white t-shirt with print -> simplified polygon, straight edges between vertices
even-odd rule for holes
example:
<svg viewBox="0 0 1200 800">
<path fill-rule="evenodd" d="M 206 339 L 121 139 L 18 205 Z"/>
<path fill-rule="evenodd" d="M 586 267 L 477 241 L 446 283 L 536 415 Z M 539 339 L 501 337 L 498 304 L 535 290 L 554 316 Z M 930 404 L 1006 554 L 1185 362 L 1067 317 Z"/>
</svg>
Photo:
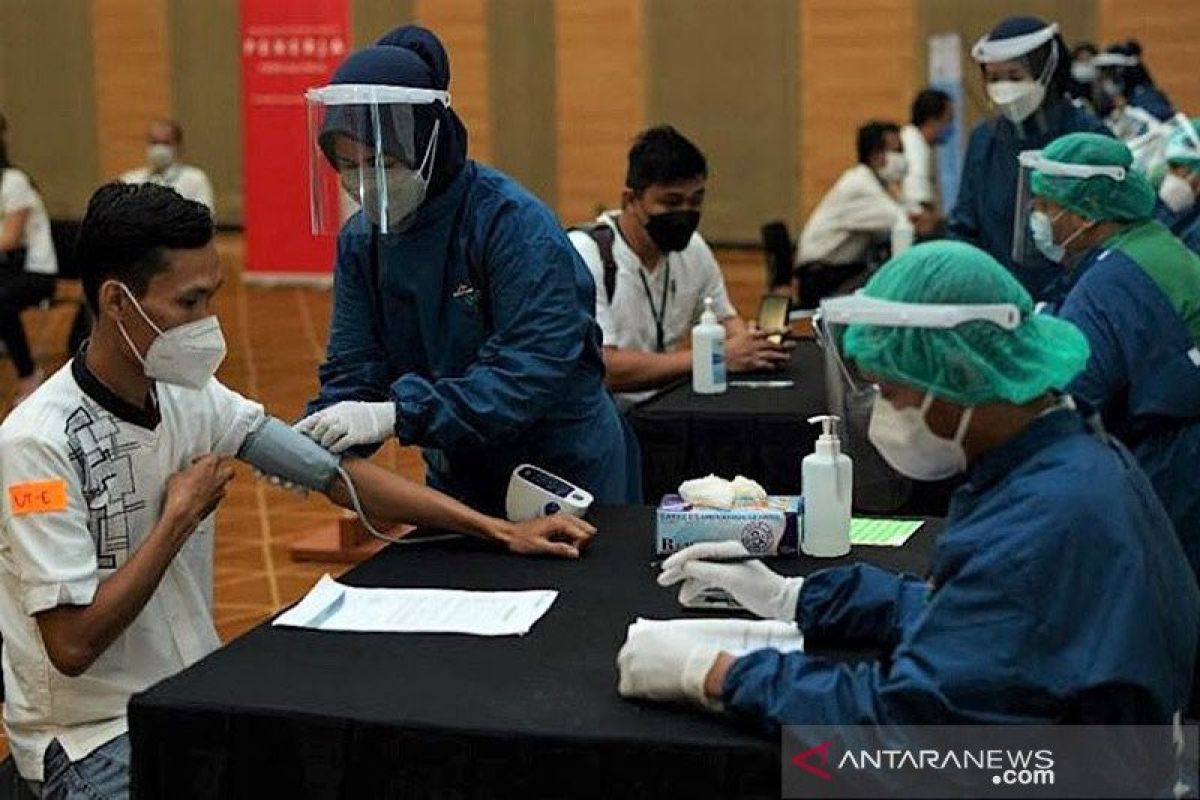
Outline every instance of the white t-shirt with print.
<svg viewBox="0 0 1200 800">
<path fill-rule="evenodd" d="M 664 255 L 652 271 L 645 269 L 640 259 L 624 239 L 616 223 L 617 212 L 608 212 L 597 217 L 596 223 L 608 225 L 614 230 L 613 256 L 617 269 L 615 292 L 611 302 L 605 290 L 603 264 L 598 245 L 586 231 L 570 231 L 569 237 L 591 272 L 596 285 L 596 321 L 603 332 L 604 346 L 653 353 L 657 350 L 657 328 L 654 308 L 663 316 L 664 351 L 672 351 L 689 341 L 691 328 L 700 320 L 706 297 L 713 297 L 715 313 L 720 321 L 737 314 L 730 300 L 720 267 L 712 251 L 699 233 L 695 232 L 684 250 Z M 650 397 L 654 390 L 617 394 L 622 408 Z M 661 309 L 665 291 L 665 310 Z"/>
<path fill-rule="evenodd" d="M 59 271 L 50 228 L 50 222 L 42 199 L 25 173 L 15 168 L 6 168 L 0 174 L 0 226 L 8 215 L 25 210 L 29 212 L 23 233 L 21 246 L 26 248 L 26 259 L 24 268 L 26 272 L 55 276 Z"/>
<path fill-rule="evenodd" d="M 98 587 L 141 545 L 159 519 L 169 478 L 202 454 L 235 455 L 246 436 L 264 420 L 264 409 L 212 379 L 201 391 L 160 383 L 155 388 L 160 420 L 121 402 L 87 371 L 79 357 L 61 368 L 0 424 L 0 482 L 4 485 L 0 511 L 0 631 L 3 635 L 4 719 L 19 773 L 28 780 L 41 780 L 44 750 L 55 737 L 74 761 L 127 730 L 126 708 L 130 696 L 192 664 L 219 646 L 212 616 L 213 515 L 203 521 L 171 563 L 142 612 L 80 677 L 60 674 L 49 659 L 33 615 L 58 606 L 91 604 Z"/>
<path fill-rule="evenodd" d="M 845 171 L 812 212 L 802 231 L 797 250 L 797 264 L 820 262 L 842 265 L 865 261 L 873 245 L 887 242 L 892 228 L 899 219 L 907 216 L 905 210 L 888 192 L 873 170 L 868 165 L 860 164 Z"/>
</svg>

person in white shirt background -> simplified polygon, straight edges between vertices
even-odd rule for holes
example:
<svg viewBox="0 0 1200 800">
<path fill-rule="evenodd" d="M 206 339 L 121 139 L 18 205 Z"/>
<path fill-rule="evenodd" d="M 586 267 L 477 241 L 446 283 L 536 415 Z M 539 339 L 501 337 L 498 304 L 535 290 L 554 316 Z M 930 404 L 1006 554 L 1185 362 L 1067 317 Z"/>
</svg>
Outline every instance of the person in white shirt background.
<svg viewBox="0 0 1200 800">
<path fill-rule="evenodd" d="M 182 162 L 183 148 L 183 129 L 177 121 L 166 119 L 159 119 L 151 123 L 147 133 L 146 165 L 126 172 L 119 178 L 126 183 L 141 183 L 152 182 L 172 188 L 185 198 L 202 203 L 215 215 L 215 201 L 212 185 L 206 174 L 199 168 Z"/>
<path fill-rule="evenodd" d="M 21 310 L 54 296 L 58 263 L 51 236 L 49 219 L 41 196 L 28 176 L 9 162 L 6 143 L 7 121 L 0 114 L 0 336 L 12 361 L 18 377 L 16 402 L 22 402 L 39 384 L 43 376 L 34 362 L 20 317 Z"/>
<path fill-rule="evenodd" d="M 234 455 L 257 468 L 270 463 L 309 464 L 299 479 L 344 507 L 355 506 L 346 481 L 353 480 L 364 512 L 377 522 L 406 522 L 485 538 L 513 553 L 576 558 L 596 530 L 580 519 L 559 514 L 516 524 L 481 514 L 449 497 L 356 457 L 337 458 L 213 377 L 226 349 L 212 299 L 223 281 L 208 209 L 163 186 L 110 183 L 94 194 L 80 228 L 78 248 L 85 297 L 96 315 L 92 336 L 82 350 L 0 423 L 0 631 L 3 635 L 4 721 L 19 774 L 47 798 L 127 797 L 129 755 L 126 708 L 130 696 L 194 663 L 220 645 L 212 619 L 213 513 L 233 476 L 230 460 Z"/>
<path fill-rule="evenodd" d="M 936 147 L 945 143 L 953 133 L 954 107 L 949 95 L 938 89 L 923 89 L 912 102 L 910 122 L 901 129 L 900 136 L 908 168 L 902 184 L 905 205 L 910 215 L 918 218 L 924 228 L 938 230 L 943 222 Z"/>
<path fill-rule="evenodd" d="M 770 332 L 754 330 L 738 317 L 729 297 L 721 270 L 711 249 L 697 230 L 707 189 L 708 164 L 702 152 L 675 128 L 663 124 L 639 133 L 629 151 L 626 181 L 619 210 L 602 213 L 591 225 L 572 230 L 568 236 L 591 271 L 596 287 L 596 320 L 602 330 L 607 383 L 623 409 L 652 395 L 654 390 L 691 373 L 690 332 L 703 311 L 705 297 L 712 297 L 716 315 L 727 331 L 726 362 L 731 373 L 773 369 L 788 363 L 789 344 L 772 344 L 767 338 Z"/>
<path fill-rule="evenodd" d="M 908 168 L 898 125 L 885 121 L 870 121 L 858 129 L 856 139 L 858 163 L 844 172 L 815 208 L 803 228 L 797 247 L 797 262 L 802 306 L 813 307 L 825 296 L 850 290 L 865 281 L 870 269 L 882 261 L 879 249 L 889 241 L 890 233 L 897 222 L 909 216 L 902 202 L 902 187 Z M 917 235 L 928 236 L 933 232 L 927 220 L 913 217 Z"/>
</svg>

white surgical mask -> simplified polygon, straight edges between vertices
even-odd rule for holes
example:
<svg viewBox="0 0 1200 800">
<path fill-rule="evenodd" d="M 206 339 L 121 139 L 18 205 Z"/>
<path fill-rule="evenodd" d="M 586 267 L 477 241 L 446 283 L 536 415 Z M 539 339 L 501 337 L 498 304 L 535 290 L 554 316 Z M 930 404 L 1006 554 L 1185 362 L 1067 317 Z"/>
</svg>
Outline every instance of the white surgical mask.
<svg viewBox="0 0 1200 800">
<path fill-rule="evenodd" d="M 1046 95 L 1046 88 L 1039 81 L 1025 80 L 1021 81 L 997 81 L 987 85 L 988 94 L 991 100 L 1010 121 L 1017 123 L 1024 121 L 1040 107 Z"/>
<path fill-rule="evenodd" d="M 1096 67 L 1089 61 L 1078 61 L 1072 64 L 1071 73 L 1074 80 L 1082 84 L 1090 84 L 1096 79 Z"/>
<path fill-rule="evenodd" d="M 163 331 L 148 316 L 125 284 L 119 284 L 147 324 L 158 334 L 143 357 L 139 352 L 122 323 L 118 320 L 118 328 L 134 355 L 143 366 L 146 378 L 195 389 L 203 388 L 212 378 L 226 354 L 226 344 L 217 317 L 213 315 Z"/>
<path fill-rule="evenodd" d="M 171 144 L 157 143 L 148 145 L 146 153 L 148 162 L 155 170 L 161 170 L 170 166 L 175 161 L 175 149 Z"/>
<path fill-rule="evenodd" d="M 1029 222 L 1030 231 L 1035 247 L 1048 259 L 1056 263 L 1062 263 L 1066 257 L 1066 246 L 1095 223 L 1091 222 L 1075 231 L 1060 244 L 1054 242 L 1053 223 L 1066 214 L 1065 209 L 1052 218 L 1044 211 L 1036 210 L 1030 213 Z"/>
<path fill-rule="evenodd" d="M 1190 210 L 1196 202 L 1196 195 L 1189 181 L 1173 173 L 1169 172 L 1164 178 L 1159 191 L 1159 197 L 1168 208 L 1175 214 L 1181 214 Z"/>
<path fill-rule="evenodd" d="M 903 180 L 907 172 L 908 167 L 906 158 L 903 153 L 894 151 L 887 151 L 885 163 L 880 169 L 878 173 L 881 179 L 888 182 L 898 182 Z"/>
<path fill-rule="evenodd" d="M 888 464 L 898 472 L 914 480 L 935 481 L 944 479 L 965 471 L 968 461 L 962 444 L 974 410 L 968 406 L 964 411 L 953 439 L 941 438 L 928 427 L 925 417 L 934 399 L 933 394 L 927 393 L 921 406 L 898 409 L 880 394 L 876 394 L 868 429 L 868 438 Z"/>
</svg>

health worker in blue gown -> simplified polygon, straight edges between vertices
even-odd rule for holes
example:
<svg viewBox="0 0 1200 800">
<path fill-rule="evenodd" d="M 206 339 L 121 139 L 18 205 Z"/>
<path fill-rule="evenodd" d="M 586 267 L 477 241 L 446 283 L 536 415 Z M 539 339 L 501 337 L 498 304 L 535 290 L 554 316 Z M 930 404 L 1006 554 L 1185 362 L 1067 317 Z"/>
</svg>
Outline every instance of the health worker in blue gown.
<svg viewBox="0 0 1200 800">
<path fill-rule="evenodd" d="M 336 452 L 370 453 L 389 437 L 423 449 L 429 484 L 492 514 L 502 511 L 509 478 L 516 465 L 532 463 L 589 491 L 601 504 L 638 501 L 637 448 L 603 383 L 604 371 L 591 275 L 550 210 L 509 176 L 467 158 L 467 130 L 451 107 L 449 62 L 437 36 L 417 26 L 403 26 L 347 58 L 326 86 L 308 92 L 312 139 L 313 219 L 318 230 L 338 231 L 332 323 L 318 393 L 297 427 Z"/>
</svg>

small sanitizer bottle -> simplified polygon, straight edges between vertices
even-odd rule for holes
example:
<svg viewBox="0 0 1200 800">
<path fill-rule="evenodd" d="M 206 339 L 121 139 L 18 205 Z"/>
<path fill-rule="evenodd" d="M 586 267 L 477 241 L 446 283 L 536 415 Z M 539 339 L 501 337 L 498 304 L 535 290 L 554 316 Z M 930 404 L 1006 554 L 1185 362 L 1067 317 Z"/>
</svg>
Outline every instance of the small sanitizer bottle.
<svg viewBox="0 0 1200 800">
<path fill-rule="evenodd" d="M 805 555 L 824 558 L 840 557 L 849 554 L 853 471 L 851 459 L 841 451 L 839 438 L 836 433 L 837 416 L 823 415 L 809 418 L 809 424 L 821 423 L 824 428 L 813 453 L 802 460 L 802 491 L 804 503 L 804 513 L 801 549 Z"/>
<path fill-rule="evenodd" d="M 692 330 L 692 376 L 693 392 L 700 394 L 720 394 L 727 390 L 725 352 L 726 329 L 718 322 L 711 297 L 706 297 L 704 301 L 704 309 L 699 322 Z"/>
</svg>

